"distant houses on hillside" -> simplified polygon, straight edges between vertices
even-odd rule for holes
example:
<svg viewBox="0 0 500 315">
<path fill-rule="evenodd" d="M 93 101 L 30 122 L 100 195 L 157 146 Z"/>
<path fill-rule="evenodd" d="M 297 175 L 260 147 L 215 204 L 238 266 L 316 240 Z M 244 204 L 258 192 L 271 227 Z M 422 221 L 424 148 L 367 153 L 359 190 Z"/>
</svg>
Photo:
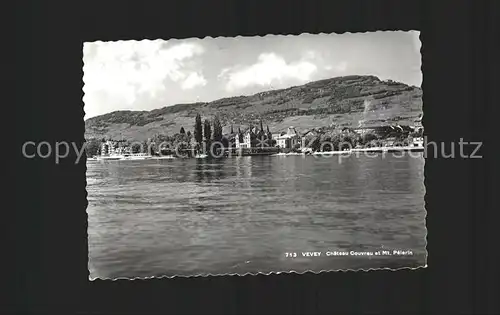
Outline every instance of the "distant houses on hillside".
<svg viewBox="0 0 500 315">
<path fill-rule="evenodd" d="M 363 136 L 368 133 L 376 134 L 377 136 L 384 137 L 389 137 L 395 134 L 405 134 L 409 133 L 422 131 L 423 127 L 417 125 L 413 126 L 401 125 L 385 125 L 383 126 L 364 127 L 354 128 L 345 128 L 342 130 L 349 130 L 359 134 Z"/>
</svg>

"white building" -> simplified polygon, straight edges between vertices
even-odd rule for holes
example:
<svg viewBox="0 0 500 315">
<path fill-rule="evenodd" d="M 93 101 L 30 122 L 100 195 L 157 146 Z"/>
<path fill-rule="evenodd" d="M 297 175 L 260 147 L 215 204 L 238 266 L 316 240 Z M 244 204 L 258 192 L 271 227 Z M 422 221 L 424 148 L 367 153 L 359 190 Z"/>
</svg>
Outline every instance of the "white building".
<svg viewBox="0 0 500 315">
<path fill-rule="evenodd" d="M 130 154 L 131 152 L 131 148 L 122 146 L 120 141 L 116 142 L 116 141 L 107 140 L 107 141 L 102 143 L 101 148 L 101 155 L 115 155 Z"/>
<path fill-rule="evenodd" d="M 413 138 L 413 146 L 416 147 L 423 147 L 424 145 L 424 141 L 423 137 L 417 137 Z"/>
<path fill-rule="evenodd" d="M 287 130 L 287 131 L 284 135 L 280 135 L 275 138 L 276 139 L 276 143 L 280 148 L 289 149 L 294 148 L 300 142 L 299 135 L 295 128 L 291 126 Z"/>
<path fill-rule="evenodd" d="M 267 127 L 267 132 L 263 130 L 256 127 L 252 127 L 243 133 L 237 132 L 234 136 L 234 141 L 236 149 L 247 148 L 247 149 L 252 148 L 252 143 L 256 147 L 262 148 L 266 147 L 271 146 L 272 140 L 274 138 Z M 240 142 L 240 136 L 243 137 Z"/>
<path fill-rule="evenodd" d="M 110 155 L 115 154 L 115 148 L 116 144 L 112 141 L 108 140 L 107 141 L 102 143 L 101 148 L 101 155 Z"/>
<path fill-rule="evenodd" d="M 235 137 L 235 146 L 237 149 L 244 148 L 250 148 L 250 139 L 248 131 L 243 137 L 243 142 L 240 142 L 240 138 L 238 133 Z M 248 138 L 247 136 L 248 134 Z"/>
<path fill-rule="evenodd" d="M 239 149 L 240 148 L 251 148 L 251 145 L 252 135 L 255 136 L 257 131 L 257 128 L 252 128 L 244 132 L 243 137 L 243 141 L 241 142 L 239 138 L 239 134 L 238 132 L 235 136 L 235 147 Z"/>
<path fill-rule="evenodd" d="M 243 137 L 243 141 L 244 140 L 242 144 L 241 143 L 241 148 L 250 148 L 251 146 L 251 137 L 253 132 L 254 131 L 250 130 L 246 132 L 245 133 Z"/>
</svg>

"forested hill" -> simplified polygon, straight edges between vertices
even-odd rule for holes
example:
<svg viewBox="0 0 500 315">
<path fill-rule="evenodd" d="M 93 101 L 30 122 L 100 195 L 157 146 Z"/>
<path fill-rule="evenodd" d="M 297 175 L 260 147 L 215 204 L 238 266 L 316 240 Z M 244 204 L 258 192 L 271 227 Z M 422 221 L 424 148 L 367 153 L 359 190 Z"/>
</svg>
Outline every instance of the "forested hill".
<svg viewBox="0 0 500 315">
<path fill-rule="evenodd" d="M 232 123 L 236 131 L 239 126 L 243 131 L 250 124 L 258 124 L 261 118 L 273 133 L 283 131 L 289 126 L 293 126 L 301 132 L 315 128 L 331 126 L 341 127 L 375 126 L 392 124 L 413 125 L 422 112 L 422 89 L 392 81 L 382 81 L 374 76 L 345 76 L 312 82 L 306 84 L 285 89 L 268 91 L 249 96 L 241 96 L 221 99 L 206 103 L 179 104 L 149 111 L 117 111 L 86 120 L 86 138 L 103 138 L 135 140 L 141 141 L 159 134 L 171 135 L 179 132 L 181 126 L 187 131 L 193 129 L 195 115 L 199 113 L 205 118 L 211 119 L 217 114 L 224 127 L 224 133 L 228 132 Z"/>
</svg>

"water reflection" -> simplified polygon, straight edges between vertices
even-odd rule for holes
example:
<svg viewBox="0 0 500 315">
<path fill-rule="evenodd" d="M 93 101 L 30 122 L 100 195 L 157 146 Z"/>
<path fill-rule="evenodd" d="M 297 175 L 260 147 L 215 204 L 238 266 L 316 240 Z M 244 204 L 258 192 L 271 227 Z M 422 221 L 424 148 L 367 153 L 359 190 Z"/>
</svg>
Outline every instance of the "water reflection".
<svg viewBox="0 0 500 315">
<path fill-rule="evenodd" d="M 363 267 L 363 261 L 334 259 L 327 260 L 303 258 L 293 261 L 282 257 L 288 251 L 326 250 L 388 248 L 411 248 L 417 255 L 403 263 L 418 262 L 423 263 L 425 255 L 425 222 L 423 176 L 423 158 L 381 156 L 372 158 L 351 156 L 341 159 L 294 156 L 280 157 L 238 157 L 223 159 L 192 159 L 88 163 L 89 223 L 89 251 L 93 276 L 148 276 L 162 274 L 222 273 L 231 272 L 264 272 L 284 270 L 320 270 L 346 267 L 350 268 L 356 264 Z M 365 267 L 376 262 L 364 260 Z"/>
<path fill-rule="evenodd" d="M 201 183 L 205 182 L 206 183 L 211 183 L 215 181 L 220 181 L 226 178 L 231 175 L 231 172 L 225 169 L 225 163 L 228 159 L 209 159 L 205 160 L 201 159 L 196 159 L 195 173 L 197 177 L 197 181 Z"/>
</svg>

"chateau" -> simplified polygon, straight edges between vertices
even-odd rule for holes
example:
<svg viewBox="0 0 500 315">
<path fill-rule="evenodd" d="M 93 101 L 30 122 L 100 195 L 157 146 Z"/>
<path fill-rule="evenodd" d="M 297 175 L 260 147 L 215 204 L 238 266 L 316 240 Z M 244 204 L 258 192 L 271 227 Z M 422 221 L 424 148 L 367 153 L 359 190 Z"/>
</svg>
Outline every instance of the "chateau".
<svg viewBox="0 0 500 315">
<path fill-rule="evenodd" d="M 287 149 L 292 149 L 298 144 L 300 144 L 300 140 L 299 135 L 295 128 L 291 126 L 291 127 L 288 128 L 286 133 L 283 133 L 277 137 L 276 138 L 277 144 L 280 148 Z"/>
<path fill-rule="evenodd" d="M 250 128 L 244 132 L 239 129 L 235 136 L 235 147 L 238 149 L 248 148 L 267 147 L 274 147 L 273 142 L 273 138 L 268 126 L 265 132 L 261 121 L 260 126 L 260 130 L 256 127 L 250 126 Z"/>
</svg>

